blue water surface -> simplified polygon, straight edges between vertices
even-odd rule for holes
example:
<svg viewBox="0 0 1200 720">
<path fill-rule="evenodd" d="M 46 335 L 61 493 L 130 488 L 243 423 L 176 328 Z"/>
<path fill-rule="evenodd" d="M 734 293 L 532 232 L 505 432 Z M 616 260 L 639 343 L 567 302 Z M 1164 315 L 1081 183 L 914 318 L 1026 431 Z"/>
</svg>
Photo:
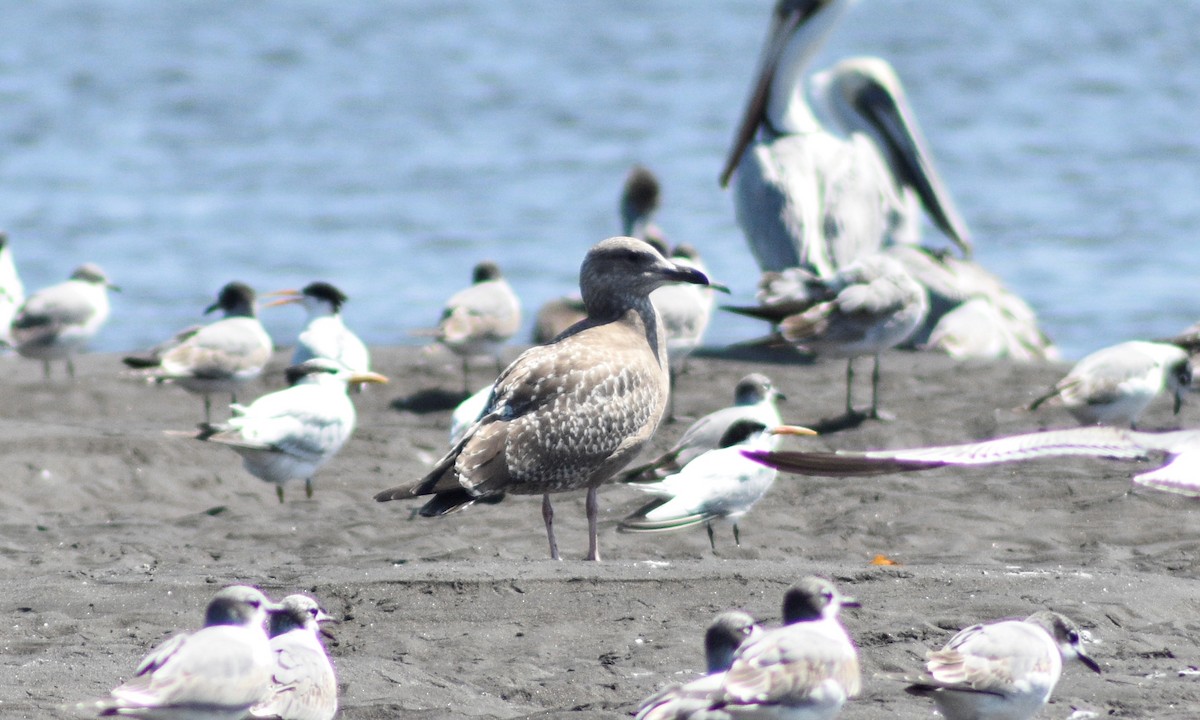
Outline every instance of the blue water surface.
<svg viewBox="0 0 1200 720">
<path fill-rule="evenodd" d="M 98 261 L 124 289 L 95 348 L 110 351 L 145 347 L 194 322 L 222 284 L 239 278 L 266 292 L 326 278 L 351 295 L 345 317 L 372 344 L 414 344 L 411 329 L 433 325 L 446 296 L 469 281 L 470 266 L 484 257 L 499 261 L 531 314 L 542 301 L 571 290 L 585 249 L 619 230 L 616 207 L 621 180 L 635 161 L 653 168 L 665 186 L 660 223 L 671 240 L 696 244 L 737 301 L 750 302 L 758 274 L 734 220 L 731 199 L 715 182 L 753 73 L 771 2 L 584 0 L 513 3 L 383 0 L 54 0 L 6 4 L 0 56 L 0 226 L 8 231 L 27 289 L 58 282 L 83 261 Z M 1068 358 L 1126 338 L 1167 336 L 1200 317 L 1196 294 L 1200 175 L 1200 2 L 945 0 L 862 0 L 834 33 L 816 68 L 852 54 L 882 55 L 896 66 L 947 182 L 975 236 L 979 259 L 1031 302 Z M 711 346 L 754 337 L 763 329 L 753 321 L 721 316 L 709 331 Z M 270 310 L 265 322 L 280 344 L 290 344 L 302 321 L 300 310 Z"/>
</svg>

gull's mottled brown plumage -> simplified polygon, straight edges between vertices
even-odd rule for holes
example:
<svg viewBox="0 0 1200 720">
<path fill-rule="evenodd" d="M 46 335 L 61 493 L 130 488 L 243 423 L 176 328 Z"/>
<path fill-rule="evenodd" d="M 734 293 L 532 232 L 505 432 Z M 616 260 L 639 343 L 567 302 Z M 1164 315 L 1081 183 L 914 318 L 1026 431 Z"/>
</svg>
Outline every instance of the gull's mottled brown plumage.
<svg viewBox="0 0 1200 720">
<path fill-rule="evenodd" d="M 557 557 L 548 494 L 587 488 L 590 537 L 589 559 L 598 559 L 595 537 L 596 487 L 609 480 L 636 455 L 658 426 L 667 404 L 669 385 L 665 339 L 660 320 L 647 295 L 665 282 L 708 283 L 702 272 L 675 266 L 643 241 L 624 237 L 604 240 L 590 250 L 581 268 L 580 285 L 588 317 L 547 345 L 530 348 L 504 370 L 494 384 L 491 401 L 480 419 L 423 480 L 376 494 L 377 501 L 434 495 L 421 511 L 428 516 L 444 514 L 504 493 L 544 494 L 543 509 L 553 557 Z"/>
</svg>

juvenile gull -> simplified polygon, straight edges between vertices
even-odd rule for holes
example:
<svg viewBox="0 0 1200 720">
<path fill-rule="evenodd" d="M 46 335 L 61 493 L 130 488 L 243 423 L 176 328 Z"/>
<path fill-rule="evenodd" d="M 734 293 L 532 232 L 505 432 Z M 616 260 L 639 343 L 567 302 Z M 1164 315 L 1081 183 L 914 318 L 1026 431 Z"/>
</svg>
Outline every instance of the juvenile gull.
<svg viewBox="0 0 1200 720">
<path fill-rule="evenodd" d="M 703 273 L 672 264 L 645 242 L 620 236 L 600 242 L 589 251 L 580 268 L 580 288 L 589 316 L 549 344 L 525 350 L 497 379 L 482 417 L 424 479 L 377 493 L 378 502 L 433 494 L 420 513 L 425 516 L 441 515 L 468 506 L 481 497 L 506 493 L 543 495 L 543 512 L 552 558 L 559 558 L 553 527 L 550 494 L 586 488 L 589 529 L 588 559 L 598 560 L 597 526 L 598 514 L 597 490 L 633 458 L 656 429 L 665 411 L 669 390 L 669 371 L 662 323 L 647 295 L 665 282 L 708 283 Z"/>
<path fill-rule="evenodd" d="M 702 417 L 689 426 L 674 446 L 650 462 L 631 469 L 622 475 L 622 482 L 647 482 L 661 479 L 678 472 L 687 464 L 704 453 L 718 448 L 722 439 L 734 423 L 740 420 L 755 421 L 766 427 L 775 427 L 783 424 L 776 403 L 785 398 L 774 386 L 770 378 L 758 373 L 751 373 L 740 380 L 734 388 L 734 405 L 717 410 Z"/>
<path fill-rule="evenodd" d="M 708 695 L 719 688 L 736 652 L 742 645 L 755 639 L 762 634 L 762 630 L 750 615 L 740 611 L 727 611 L 718 615 L 709 626 L 705 634 L 706 675 L 684 684 L 667 687 L 646 699 L 640 708 L 635 720 L 687 720 L 695 711 L 706 709 Z"/>
<path fill-rule="evenodd" d="M 1174 397 L 1174 412 L 1178 414 L 1192 380 L 1192 369 L 1187 351 L 1173 344 L 1156 342 L 1129 341 L 1102 349 L 1081 359 L 1062 380 L 1028 406 L 1031 411 L 1043 405 L 1058 405 L 1063 407 L 1082 424 L 1120 425 L 1135 428 L 1138 419 L 1155 397 L 1167 389 Z"/>
<path fill-rule="evenodd" d="M 258 589 L 240 585 L 227 587 L 217 593 L 207 607 L 204 627 L 198 631 L 177 635 L 156 648 L 141 661 L 133 678 L 112 691 L 110 698 L 78 705 L 79 709 L 97 712 L 101 716 L 115 716 L 161 720 L 205 718 L 213 720 L 236 720 L 243 717 L 253 705 L 265 699 L 269 690 L 273 659 L 264 624 L 267 614 L 279 610 Z"/>
<path fill-rule="evenodd" d="M 10 328 L 11 339 L 20 356 L 43 361 L 44 378 L 50 379 L 50 361 L 62 359 L 66 361 L 68 376 L 75 378 L 73 356 L 81 352 L 108 318 L 110 310 L 107 290 L 120 290 L 109 281 L 102 269 L 95 264 L 87 263 L 77 268 L 65 282 L 36 291 L 26 299 L 13 317 Z"/>
<path fill-rule="evenodd" d="M 798 268 L 764 275 L 760 293 L 761 306 L 726 309 L 776 323 L 784 340 L 820 356 L 847 358 L 846 419 L 881 418 L 878 406 L 879 355 L 907 339 L 921 323 L 928 309 L 927 292 L 893 259 L 879 253 L 858 259 L 828 278 L 820 278 Z M 872 400 L 868 413 L 857 412 L 852 404 L 853 362 L 855 357 L 873 355 Z"/>
<path fill-rule="evenodd" d="M 12 344 L 11 331 L 12 321 L 18 309 L 23 303 L 25 299 L 24 287 L 16 268 L 7 234 L 0 231 L 0 351 L 3 351 L 3 347 Z"/>
<path fill-rule="evenodd" d="M 290 387 L 262 396 L 248 406 L 232 405 L 233 417 L 225 423 L 216 424 L 204 423 L 198 431 L 182 434 L 196 439 L 228 446 L 242 457 L 245 469 L 262 480 L 275 484 L 279 502 L 284 501 L 284 485 L 291 480 L 304 480 L 307 498 L 313 495 L 312 481 L 317 471 L 333 458 L 352 434 L 356 423 L 356 412 L 347 394 L 349 383 L 385 383 L 388 379 L 378 374 L 353 372 L 334 360 L 315 358 L 288 368 L 286 372 Z"/>
<path fill-rule="evenodd" d="M 869 476 L 950 466 L 983 465 L 1061 456 L 1083 456 L 1122 460 L 1143 460 L 1155 453 L 1165 453 L 1170 459 L 1155 470 L 1134 475 L 1134 482 L 1151 488 L 1192 497 L 1200 497 L 1200 429 L 1153 433 L 1108 427 L 1082 427 L 1016 435 L 980 442 L 936 447 L 852 452 L 745 451 L 749 458 L 783 471 L 803 475 L 840 477 L 853 476 Z"/>
<path fill-rule="evenodd" d="M 124 362 L 149 380 L 178 384 L 190 392 L 203 395 L 206 422 L 211 422 L 211 394 L 219 392 L 230 392 L 233 404 L 237 402 L 236 392 L 247 383 L 258 377 L 269 360 L 273 349 L 271 339 L 256 316 L 254 291 L 243 282 L 229 282 L 220 292 L 216 301 L 205 309 L 205 315 L 220 309 L 224 311 L 224 318 L 207 325 L 188 328 L 151 350 L 148 355 L 125 357 Z"/>
<path fill-rule="evenodd" d="M 682 529 L 701 523 L 705 524 L 711 548 L 716 552 L 712 521 L 719 519 L 728 520 L 732 525 L 735 544 L 740 545 L 739 519 L 763 498 L 775 480 L 776 471 L 744 457 L 741 451 L 752 449 L 774 449 L 779 434 L 816 434 L 805 428 L 786 426 L 769 427 L 756 420 L 743 418 L 732 423 L 716 447 L 696 457 L 674 474 L 652 482 L 633 482 L 631 486 L 659 497 L 635 511 L 621 521 L 617 529 L 627 532 L 662 532 Z"/>
<path fill-rule="evenodd" d="M 748 720 L 752 718 L 789 718 L 809 720 L 829 720 L 837 716 L 846 700 L 859 694 L 861 682 L 856 648 L 837 617 L 840 607 L 857 607 L 856 600 L 841 595 L 830 581 L 809 576 L 787 590 L 783 605 L 783 626 L 766 632 L 741 646 L 734 655 L 732 664 L 707 695 L 695 698 L 690 714 L 660 716 L 667 718 L 721 718 L 725 720 Z"/>
<path fill-rule="evenodd" d="M 267 303 L 267 308 L 297 303 L 304 308 L 308 317 L 307 324 L 298 337 L 291 361 L 293 366 L 314 358 L 326 358 L 337 362 L 355 372 L 370 372 L 370 356 L 367 347 L 357 335 L 346 326 L 341 316 L 341 310 L 348 298 L 341 290 L 327 282 L 318 281 L 309 284 L 301 290 L 282 290 L 268 295 L 280 298 Z"/>
<path fill-rule="evenodd" d="M 932 699 L 946 720 L 1029 720 L 1046 704 L 1061 675 L 1064 661 L 1076 659 L 1095 672 L 1100 673 L 1100 666 L 1084 652 L 1080 633 L 1074 622 L 1058 613 L 1043 610 L 1021 621 L 1011 620 L 971 626 L 959 632 L 940 650 L 927 653 L 926 674 L 905 679 L 910 682 L 907 692 Z"/>
<path fill-rule="evenodd" d="M 337 686 L 335 673 L 330 660 L 319 638 L 320 630 L 319 623 L 333 620 L 319 606 L 316 601 L 305 595 L 297 594 L 288 596 L 281 601 L 282 610 L 272 615 L 269 624 L 270 647 L 274 657 L 274 668 L 271 679 L 269 699 L 253 707 L 249 713 L 255 717 L 289 720 L 331 720 L 337 712 Z"/>
<path fill-rule="evenodd" d="M 521 316 L 519 300 L 495 263 L 486 261 L 476 265 L 473 271 L 472 285 L 453 294 L 446 302 L 437 328 L 427 333 L 435 336 L 436 342 L 460 356 L 462 360 L 464 394 L 470 394 L 468 374 L 470 358 L 481 355 L 491 355 L 496 358 L 497 372 L 501 369 L 500 353 L 503 346 L 519 329 Z"/>
</svg>

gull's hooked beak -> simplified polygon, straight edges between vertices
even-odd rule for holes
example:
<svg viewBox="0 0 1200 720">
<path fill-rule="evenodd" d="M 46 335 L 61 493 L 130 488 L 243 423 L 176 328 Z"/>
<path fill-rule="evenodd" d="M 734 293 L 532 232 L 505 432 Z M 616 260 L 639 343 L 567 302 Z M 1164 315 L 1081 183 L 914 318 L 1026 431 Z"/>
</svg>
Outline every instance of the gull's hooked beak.
<svg viewBox="0 0 1200 720">
<path fill-rule="evenodd" d="M 712 284 L 707 276 L 702 272 L 693 268 L 672 263 L 670 268 L 661 271 L 662 276 L 668 281 L 706 286 L 711 286 Z"/>
</svg>

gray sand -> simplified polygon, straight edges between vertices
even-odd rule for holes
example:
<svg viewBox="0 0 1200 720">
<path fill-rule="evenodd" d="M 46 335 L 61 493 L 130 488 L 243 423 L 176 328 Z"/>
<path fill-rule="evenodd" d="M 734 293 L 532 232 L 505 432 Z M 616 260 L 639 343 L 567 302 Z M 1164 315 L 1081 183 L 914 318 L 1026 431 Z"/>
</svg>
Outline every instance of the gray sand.
<svg viewBox="0 0 1200 720">
<path fill-rule="evenodd" d="M 78 361 L 79 380 L 42 382 L 39 364 L 0 357 L 5 372 L 0 471 L 6 494 L 0 524 L 0 565 L 3 569 L 0 718 L 59 717 L 61 706 L 104 694 L 129 675 L 144 652 L 176 630 L 195 627 L 216 588 L 236 581 L 257 584 L 273 596 L 310 591 L 339 619 L 330 647 L 340 676 L 342 718 L 620 718 L 662 685 L 689 679 L 702 668 L 702 628 L 720 610 L 739 607 L 775 623 L 784 588 L 806 573 L 829 575 L 864 604 L 844 619 L 862 652 L 865 694 L 847 706 L 843 718 L 929 718 L 932 707 L 881 675 L 918 669 L 923 652 L 972 622 L 1056 609 L 1076 619 L 1094 637 L 1089 652 L 1105 667 L 1103 676 L 1070 665 L 1042 718 L 1068 718 L 1076 708 L 1112 717 L 1189 718 L 1200 714 L 1200 586 L 1196 582 L 1200 503 L 1130 485 L 1136 464 L 1074 458 L 853 480 L 781 476 L 767 499 L 741 521 L 741 548 L 726 525 L 718 525 L 715 555 L 702 527 L 659 536 L 616 534 L 615 522 L 644 501 L 642 493 L 613 486 L 601 492 L 603 563 L 549 562 L 538 497 L 518 497 L 442 519 L 409 518 L 415 502 L 374 503 L 373 492 L 419 476 L 445 447 L 450 412 L 399 409 L 413 399 L 436 402 L 460 387 L 457 359 L 399 348 L 376 350 L 376 367 L 394 380 L 357 397 L 359 432 L 317 479 L 312 501 L 294 484 L 281 506 L 272 487 L 247 474 L 229 450 L 164 436 L 163 429 L 188 430 L 202 418 L 201 401 L 177 388 L 146 386 L 124 375 L 117 356 L 89 356 Z M 1063 374 L 1065 366 L 956 363 L 939 356 L 896 353 L 885 356 L 883 404 L 899 418 L 821 437 L 787 439 L 788 448 L 866 448 L 957 442 L 1074 423 L 1063 411 L 1012 412 Z M 841 408 L 844 362 L 797 363 L 782 355 L 742 361 L 728 356 L 696 358 L 678 388 L 676 411 L 692 418 L 729 403 L 735 381 L 750 371 L 766 372 L 786 394 L 784 420 L 806 425 Z M 563 557 L 582 558 L 587 545 L 582 493 L 556 496 L 556 525 Z M 1200 426 L 1197 402 L 1175 418 L 1163 398 L 1141 422 L 1145 429 Z M 280 386 L 284 354 L 248 397 Z M 684 421 L 660 427 L 654 447 L 666 448 L 685 428 Z M 901 563 L 887 568 L 869 564 L 878 553 Z M 861 362 L 864 403 L 869 363 Z"/>
</svg>

